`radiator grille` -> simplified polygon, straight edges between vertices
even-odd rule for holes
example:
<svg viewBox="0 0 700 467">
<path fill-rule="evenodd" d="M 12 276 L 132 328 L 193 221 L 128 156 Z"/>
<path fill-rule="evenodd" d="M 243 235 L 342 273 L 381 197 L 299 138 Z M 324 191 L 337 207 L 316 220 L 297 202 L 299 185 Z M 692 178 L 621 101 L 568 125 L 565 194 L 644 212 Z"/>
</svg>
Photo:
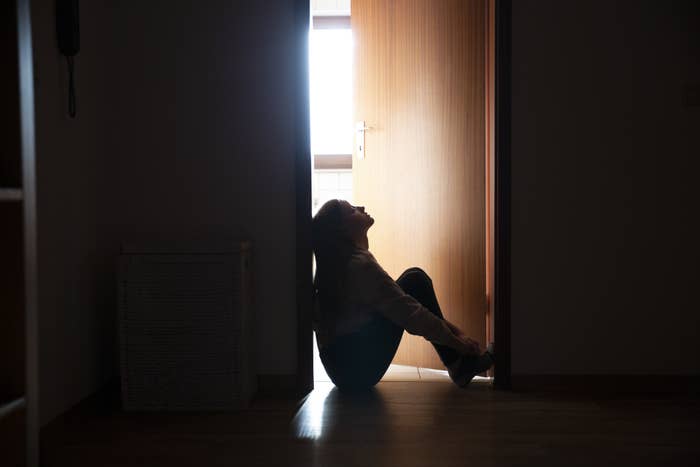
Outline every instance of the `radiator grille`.
<svg viewBox="0 0 700 467">
<path fill-rule="evenodd" d="M 123 407 L 128 410 L 213 410 L 242 408 L 247 405 L 255 389 L 256 378 L 252 348 L 254 335 L 249 304 L 249 252 L 247 247 L 233 253 L 216 254 L 122 254 L 120 258 L 119 283 L 119 299 L 122 393 Z"/>
</svg>

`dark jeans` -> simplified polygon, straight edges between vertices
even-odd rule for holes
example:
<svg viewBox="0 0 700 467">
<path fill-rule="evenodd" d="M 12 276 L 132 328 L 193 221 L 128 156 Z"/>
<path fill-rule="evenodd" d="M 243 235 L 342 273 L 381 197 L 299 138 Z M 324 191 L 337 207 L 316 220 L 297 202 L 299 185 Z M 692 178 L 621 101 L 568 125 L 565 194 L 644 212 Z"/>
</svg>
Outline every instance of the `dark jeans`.
<svg viewBox="0 0 700 467">
<path fill-rule="evenodd" d="M 381 379 L 395 355 L 404 331 L 401 327 L 378 313 L 372 321 L 355 332 L 337 337 L 334 342 L 320 351 L 320 356 L 327 373 L 335 385 L 340 389 L 357 390 L 371 388 Z M 439 318 L 444 319 L 437 300 L 430 277 L 421 268 L 410 268 L 403 273 L 396 282 L 407 294 L 413 297 Z M 446 366 L 459 358 L 459 354 L 451 348 L 438 344 L 433 344 L 441 360 Z"/>
</svg>

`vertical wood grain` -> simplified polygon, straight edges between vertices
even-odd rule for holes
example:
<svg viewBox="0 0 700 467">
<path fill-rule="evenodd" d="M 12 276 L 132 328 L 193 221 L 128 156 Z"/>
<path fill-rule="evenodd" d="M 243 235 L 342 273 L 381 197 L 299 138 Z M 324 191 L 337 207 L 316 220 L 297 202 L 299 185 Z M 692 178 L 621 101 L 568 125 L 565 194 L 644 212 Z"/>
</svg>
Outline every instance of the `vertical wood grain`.
<svg viewBox="0 0 700 467">
<path fill-rule="evenodd" d="M 354 202 L 365 206 L 377 221 L 370 231 L 370 249 L 388 272 L 396 279 L 407 267 L 420 266 L 431 276 L 444 314 L 471 337 L 485 344 L 487 304 L 486 297 L 485 101 L 485 1 L 443 0 L 438 1 L 404 0 L 353 0 L 352 24 L 355 50 L 354 64 L 355 121 L 363 120 L 373 128 L 365 134 L 365 159 L 354 161 Z M 394 363 L 443 368 L 433 348 L 422 338 L 405 334 Z"/>
</svg>

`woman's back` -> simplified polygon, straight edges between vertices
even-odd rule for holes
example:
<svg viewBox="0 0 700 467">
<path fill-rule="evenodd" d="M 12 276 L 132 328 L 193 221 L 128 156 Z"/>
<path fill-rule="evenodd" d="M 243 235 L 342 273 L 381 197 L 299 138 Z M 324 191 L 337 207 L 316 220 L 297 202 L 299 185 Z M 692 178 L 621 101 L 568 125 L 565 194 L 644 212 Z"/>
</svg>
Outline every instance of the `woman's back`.
<svg viewBox="0 0 700 467">
<path fill-rule="evenodd" d="M 354 332 L 370 321 L 376 311 L 372 306 L 370 294 L 378 276 L 377 268 L 382 269 L 368 250 L 354 249 L 346 264 L 342 276 L 342 285 L 338 289 L 333 299 L 324 301 L 322 291 L 316 291 L 314 303 L 314 324 L 320 349 L 326 346 L 338 336 Z"/>
</svg>

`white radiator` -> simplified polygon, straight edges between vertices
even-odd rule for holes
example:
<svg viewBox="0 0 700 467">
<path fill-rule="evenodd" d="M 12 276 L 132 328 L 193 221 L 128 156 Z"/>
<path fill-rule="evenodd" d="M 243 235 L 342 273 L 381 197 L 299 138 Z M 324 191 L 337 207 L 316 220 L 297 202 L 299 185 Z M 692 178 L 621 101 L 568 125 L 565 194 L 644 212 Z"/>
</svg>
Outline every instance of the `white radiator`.
<svg viewBox="0 0 700 467">
<path fill-rule="evenodd" d="M 226 410 L 246 408 L 256 389 L 254 326 L 250 303 L 250 244 L 244 241 L 228 248 L 152 247 L 124 246 L 119 259 L 118 281 L 122 401 L 125 410 Z"/>
</svg>

